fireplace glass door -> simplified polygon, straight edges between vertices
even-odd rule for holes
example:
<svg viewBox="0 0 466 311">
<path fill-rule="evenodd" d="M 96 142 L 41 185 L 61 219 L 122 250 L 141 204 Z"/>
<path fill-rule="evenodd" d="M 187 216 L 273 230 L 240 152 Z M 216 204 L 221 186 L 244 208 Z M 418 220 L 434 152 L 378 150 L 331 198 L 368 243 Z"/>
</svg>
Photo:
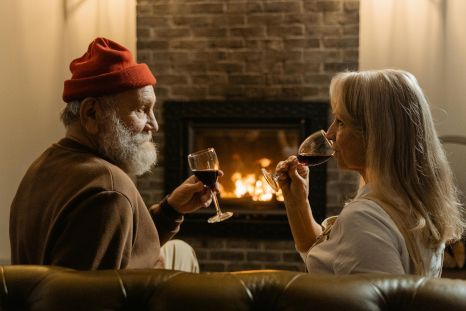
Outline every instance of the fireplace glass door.
<svg viewBox="0 0 466 311">
<path fill-rule="evenodd" d="M 210 147 L 215 148 L 220 163 L 220 167 L 224 174 L 219 180 L 220 188 L 220 197 L 223 205 L 228 206 L 234 205 L 243 207 L 237 209 L 237 212 L 249 211 L 252 206 L 256 208 L 260 206 L 271 211 L 282 206 L 278 202 L 284 201 L 280 191 L 275 194 L 266 183 L 261 173 L 261 167 L 273 171 L 279 161 L 286 159 L 288 156 L 296 154 L 302 134 L 302 130 L 298 125 L 282 124 L 272 124 L 262 125 L 244 123 L 239 125 L 192 123 L 189 130 L 190 152 L 192 152 Z"/>
<path fill-rule="evenodd" d="M 299 145 L 307 135 L 317 130 L 328 128 L 328 103 L 316 101 L 312 102 L 230 101 L 195 101 L 193 102 L 165 102 L 163 106 L 164 112 L 164 121 L 163 128 L 165 132 L 164 149 L 165 192 L 170 193 L 186 178 L 192 174 L 187 163 L 187 154 L 210 147 L 215 148 L 224 175 L 219 178 L 220 188 L 220 202 L 222 210 L 234 212 L 234 217 L 217 225 L 206 225 L 206 219 L 215 212 L 213 207 L 202 209 L 186 216 L 183 226 L 185 232 L 204 234 L 239 236 L 291 237 L 282 195 L 273 193 L 263 178 L 260 169 L 265 168 L 273 171 L 278 162 L 296 153 Z M 313 168 L 310 176 L 310 194 L 309 199 L 316 221 L 322 221 L 325 215 L 326 197 L 326 164 Z"/>
</svg>

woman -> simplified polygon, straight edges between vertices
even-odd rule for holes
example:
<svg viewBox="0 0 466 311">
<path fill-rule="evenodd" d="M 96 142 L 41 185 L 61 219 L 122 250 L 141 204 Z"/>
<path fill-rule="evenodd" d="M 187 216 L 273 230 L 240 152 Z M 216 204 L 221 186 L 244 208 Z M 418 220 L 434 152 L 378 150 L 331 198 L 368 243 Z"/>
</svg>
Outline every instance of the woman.
<svg viewBox="0 0 466 311">
<path fill-rule="evenodd" d="M 340 168 L 356 171 L 361 175 L 365 183 L 359 190 L 355 198 L 346 204 L 338 218 L 329 219 L 320 225 L 313 219 L 308 199 L 308 168 L 300 164 L 294 156 L 278 164 L 279 183 L 283 191 L 288 218 L 297 249 L 302 256 L 310 273 L 342 274 L 380 272 L 399 274 L 414 274 L 440 277 L 445 241 L 460 239 L 465 225 L 462 219 L 462 209 L 445 155 L 436 133 L 427 101 L 414 76 L 408 72 L 396 70 L 379 70 L 381 71 L 347 72 L 338 74 L 332 79 L 330 87 L 331 108 L 335 118 L 327 133 L 327 138 L 332 141 L 336 160 Z"/>
</svg>

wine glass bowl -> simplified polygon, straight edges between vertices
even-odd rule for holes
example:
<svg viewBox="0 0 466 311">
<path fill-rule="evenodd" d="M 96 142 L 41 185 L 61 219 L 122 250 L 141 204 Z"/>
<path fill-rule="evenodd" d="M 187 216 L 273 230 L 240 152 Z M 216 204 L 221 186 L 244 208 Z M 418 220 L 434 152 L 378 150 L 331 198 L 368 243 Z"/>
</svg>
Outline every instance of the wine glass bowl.
<svg viewBox="0 0 466 311">
<path fill-rule="evenodd" d="M 214 148 L 208 148 L 203 150 L 192 153 L 188 155 L 188 162 L 191 169 L 195 176 L 203 183 L 205 187 L 210 189 L 212 197 L 216 211 L 216 215 L 208 219 L 208 223 L 213 223 L 220 222 L 229 218 L 234 214 L 231 212 L 222 212 L 219 205 L 214 189 L 216 184 L 219 172 L 219 161 Z"/>
<path fill-rule="evenodd" d="M 298 149 L 298 153 L 296 156 L 298 160 L 302 165 L 309 166 L 315 166 L 320 165 L 326 162 L 333 156 L 335 152 L 333 148 L 333 142 L 327 139 L 325 130 L 319 130 L 309 135 L 301 144 Z M 270 187 L 276 192 L 279 190 L 279 185 L 277 181 L 278 177 L 279 177 L 276 172 L 271 173 L 263 167 L 261 170 L 264 177 Z"/>
<path fill-rule="evenodd" d="M 320 130 L 313 133 L 306 138 L 301 144 L 298 150 L 297 158 L 300 163 L 306 166 L 316 166 L 322 164 L 326 162 L 334 155 L 333 142 L 327 139 L 325 130 Z"/>
</svg>

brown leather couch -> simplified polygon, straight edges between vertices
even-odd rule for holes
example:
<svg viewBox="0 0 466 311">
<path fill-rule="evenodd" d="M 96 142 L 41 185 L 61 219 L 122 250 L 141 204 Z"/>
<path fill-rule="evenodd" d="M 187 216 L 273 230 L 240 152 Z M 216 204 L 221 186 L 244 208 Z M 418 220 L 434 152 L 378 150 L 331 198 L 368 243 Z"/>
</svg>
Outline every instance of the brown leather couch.
<svg viewBox="0 0 466 311">
<path fill-rule="evenodd" d="M 466 281 L 449 279 L 434 279 L 410 276 L 372 275 L 357 275 L 341 277 L 330 276 L 315 276 L 304 273 L 284 271 L 249 271 L 230 273 L 208 273 L 194 274 L 176 271 L 158 270 L 136 270 L 78 271 L 56 267 L 38 266 L 6 266 L 0 266 L 0 310 L 203 310 L 317 310 L 321 311 L 380 310 L 466 310 Z"/>
</svg>

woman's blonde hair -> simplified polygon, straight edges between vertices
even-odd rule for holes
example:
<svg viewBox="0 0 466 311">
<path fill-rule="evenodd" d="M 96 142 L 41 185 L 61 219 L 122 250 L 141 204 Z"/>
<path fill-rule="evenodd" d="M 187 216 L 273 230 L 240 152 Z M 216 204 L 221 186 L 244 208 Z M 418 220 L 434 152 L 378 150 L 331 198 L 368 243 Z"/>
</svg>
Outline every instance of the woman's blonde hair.
<svg viewBox="0 0 466 311">
<path fill-rule="evenodd" d="M 422 230 L 425 240 L 434 246 L 446 241 L 460 239 L 466 224 L 463 219 L 463 207 L 459 200 L 457 190 L 453 182 L 452 174 L 443 149 L 435 129 L 428 103 L 415 77 L 407 71 L 389 69 L 357 72 L 344 72 L 336 75 L 331 81 L 330 90 L 332 105 L 336 104 L 338 111 L 349 118 L 350 125 L 360 130 L 366 145 L 366 176 L 374 195 L 389 205 L 402 220 L 406 230 Z"/>
</svg>

